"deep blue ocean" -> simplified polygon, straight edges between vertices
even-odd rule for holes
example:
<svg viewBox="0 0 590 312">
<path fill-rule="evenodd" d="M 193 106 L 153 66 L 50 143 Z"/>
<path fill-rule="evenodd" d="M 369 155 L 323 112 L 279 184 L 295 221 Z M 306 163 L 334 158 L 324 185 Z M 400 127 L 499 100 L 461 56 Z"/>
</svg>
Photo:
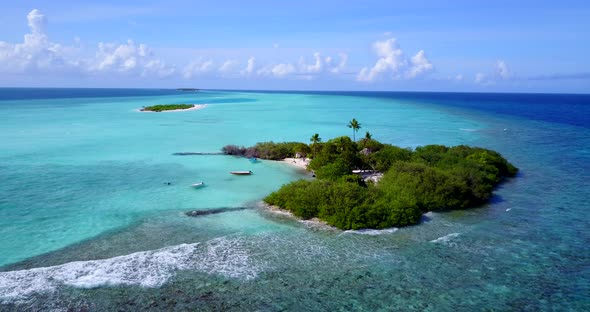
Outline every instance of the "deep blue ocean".
<svg viewBox="0 0 590 312">
<path fill-rule="evenodd" d="M 590 95 L 461 93 L 240 91 L 208 90 L 189 92 L 161 89 L 58 89 L 0 88 L 0 213 L 0 310 L 105 310 L 354 311 L 462 311 L 487 310 L 510 311 L 590 311 L 590 222 L 586 214 L 590 207 Z M 369 131 L 380 141 L 410 148 L 428 144 L 471 145 L 495 149 L 521 170 L 518 176 L 501 184 L 489 204 L 468 210 L 426 214 L 418 226 L 378 231 L 337 231 L 267 213 L 259 208 L 260 199 L 285 183 L 307 177 L 302 171 L 283 163 L 267 161 L 254 164 L 236 157 L 177 153 L 216 153 L 226 144 L 250 145 L 260 141 L 307 141 L 316 132 L 325 140 L 350 133 L 345 124 L 354 117 L 362 123 L 361 132 Z M 176 103 L 206 104 L 203 109 L 183 112 L 147 113 L 137 111 L 143 106 Z M 198 218 L 185 216 L 186 211 L 214 208 L 246 208 Z M 246 177 L 231 176 L 230 170 L 252 170 L 256 174 Z M 198 190 L 189 186 L 196 181 L 206 181 L 207 187 Z"/>
</svg>

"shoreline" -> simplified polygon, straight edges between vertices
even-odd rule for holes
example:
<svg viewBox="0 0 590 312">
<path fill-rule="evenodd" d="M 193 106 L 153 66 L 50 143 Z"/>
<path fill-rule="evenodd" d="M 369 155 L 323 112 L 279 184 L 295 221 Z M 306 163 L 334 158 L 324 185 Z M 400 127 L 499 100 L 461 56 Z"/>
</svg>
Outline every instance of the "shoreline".
<svg viewBox="0 0 590 312">
<path fill-rule="evenodd" d="M 314 218 L 306 220 L 300 218 L 296 216 L 291 212 L 285 209 L 283 209 L 277 206 L 267 204 L 263 201 L 259 201 L 256 206 L 259 210 L 270 215 L 274 217 L 280 217 L 296 221 L 302 224 L 308 228 L 321 230 L 325 230 L 336 231 L 341 232 L 341 230 L 328 224 L 327 222 L 323 221 L 318 218 Z"/>
<path fill-rule="evenodd" d="M 207 104 L 193 104 L 192 103 L 193 107 L 185 109 L 165 110 L 160 112 L 166 113 L 167 112 L 178 112 L 187 111 L 198 110 L 203 109 L 209 105 Z M 146 113 L 161 113 L 159 112 L 146 110 L 138 109 L 135 111 Z"/>
<path fill-rule="evenodd" d="M 307 170 L 307 166 L 309 165 L 310 161 L 310 159 L 308 158 L 286 158 L 282 160 L 279 161 L 294 167 L 308 171 Z"/>
<path fill-rule="evenodd" d="M 339 232 L 338 236 L 342 235 L 351 234 L 374 236 L 396 233 L 400 228 L 398 227 L 394 227 L 382 229 L 372 229 L 368 228 L 356 230 L 343 230 L 330 225 L 326 222 L 316 217 L 308 220 L 302 219 L 296 216 L 291 212 L 276 206 L 268 204 L 261 200 L 256 206 L 258 209 L 274 218 L 282 218 L 295 221 L 303 225 L 309 229 L 326 231 Z"/>
</svg>

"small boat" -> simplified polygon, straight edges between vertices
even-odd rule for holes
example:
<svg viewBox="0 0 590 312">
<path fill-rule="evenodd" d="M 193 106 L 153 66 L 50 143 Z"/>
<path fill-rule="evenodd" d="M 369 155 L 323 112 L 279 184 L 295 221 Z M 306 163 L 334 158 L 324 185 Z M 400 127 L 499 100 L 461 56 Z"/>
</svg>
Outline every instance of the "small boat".
<svg viewBox="0 0 590 312">
<path fill-rule="evenodd" d="M 198 188 L 203 186 L 206 184 L 203 182 L 198 182 L 191 185 L 191 186 L 195 188 Z"/>
<path fill-rule="evenodd" d="M 231 174 L 238 175 L 250 175 L 254 172 L 250 171 L 230 171 Z"/>
<path fill-rule="evenodd" d="M 257 163 L 258 161 L 259 160 L 255 157 L 253 157 L 248 160 L 252 163 Z"/>
</svg>

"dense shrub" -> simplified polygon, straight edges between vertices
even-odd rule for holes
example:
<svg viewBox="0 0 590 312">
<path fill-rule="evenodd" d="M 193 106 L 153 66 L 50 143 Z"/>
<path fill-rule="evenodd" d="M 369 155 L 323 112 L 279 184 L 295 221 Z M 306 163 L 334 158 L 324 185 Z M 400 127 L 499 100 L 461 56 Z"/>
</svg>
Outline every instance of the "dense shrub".
<svg viewBox="0 0 590 312">
<path fill-rule="evenodd" d="M 312 150 L 310 146 L 304 143 L 299 143 L 294 147 L 294 151 L 296 155 L 298 152 L 301 156 L 306 157 L 311 157 L 312 153 Z"/>
<path fill-rule="evenodd" d="M 359 150 L 361 150 L 365 148 L 371 153 L 373 153 L 377 152 L 382 149 L 385 145 L 376 140 L 372 139 L 362 139 L 358 142 L 358 146 Z"/>
<path fill-rule="evenodd" d="M 348 172 L 342 172 L 341 176 L 346 174 L 350 174 L 351 170 L 362 167 L 363 163 L 357 144 L 345 135 L 344 137 L 339 137 L 318 145 L 316 157 L 313 158 L 309 165 L 309 169 L 314 170 L 321 170 L 324 166 L 328 166 L 337 163 L 343 164 L 348 168 Z"/>
<path fill-rule="evenodd" d="M 381 143 L 371 139 L 361 140 L 358 144 L 345 137 L 341 137 L 316 145 L 317 154 L 308 167 L 315 172 L 318 179 L 314 181 L 299 181 L 286 185 L 264 199 L 268 203 L 292 211 L 295 215 L 306 219 L 317 217 L 336 227 L 343 229 L 382 228 L 419 223 L 421 212 L 443 209 L 463 209 L 485 203 L 492 195 L 493 188 L 504 178 L 515 176 L 518 170 L 497 152 L 482 148 L 465 146 L 448 147 L 441 145 L 429 145 L 416 148 L 415 151 Z M 359 175 L 352 175 L 351 170 L 371 168 L 385 173 L 379 183 L 367 186 Z M 302 149 L 301 144 L 287 143 L 284 147 L 271 142 L 256 146 L 257 150 L 270 150 L 269 157 L 278 157 L 288 152 L 289 148 Z M 367 147 L 368 153 L 362 154 L 358 152 Z"/>
<path fill-rule="evenodd" d="M 407 161 L 411 159 L 412 155 L 412 151 L 408 149 L 404 149 L 399 147 L 390 145 L 386 145 L 379 151 L 370 155 L 368 160 L 370 163 L 371 167 L 378 171 L 382 172 L 386 172 L 390 168 L 392 164 L 398 161 Z"/>
<path fill-rule="evenodd" d="M 344 176 L 351 174 L 352 168 L 348 163 L 341 159 L 336 159 L 336 160 L 315 170 L 316 177 L 319 179 L 325 179 L 334 181 L 339 179 Z"/>
<path fill-rule="evenodd" d="M 407 197 L 381 196 L 382 191 L 374 187 L 368 188 L 360 186 L 355 182 L 315 180 L 311 181 L 301 180 L 283 186 L 282 188 L 266 197 L 264 202 L 287 209 L 297 216 L 306 219 L 317 217 L 336 227 L 343 229 L 384 228 L 388 227 L 414 224 L 419 221 L 421 213 L 417 206 Z"/>
<path fill-rule="evenodd" d="M 383 177 L 379 183 L 379 187 L 385 192 L 394 196 L 397 194 L 406 194 L 415 199 L 415 205 L 423 211 L 428 211 L 442 209 L 452 209 L 465 208 L 472 204 L 477 203 L 472 198 L 471 193 L 466 183 L 446 171 L 419 163 L 405 162 L 397 162 L 393 166 Z"/>
<path fill-rule="evenodd" d="M 232 145 L 226 145 L 221 149 L 222 153 L 226 154 L 227 155 L 240 156 L 244 156 L 246 152 L 246 148 L 242 146 Z"/>
<path fill-rule="evenodd" d="M 192 104 L 172 104 L 168 105 L 160 105 L 148 106 L 141 109 L 141 111 L 147 111 L 160 112 L 170 110 L 188 109 L 194 107 L 194 105 Z"/>
<path fill-rule="evenodd" d="M 254 157 L 271 160 L 279 160 L 290 157 L 294 157 L 296 153 L 302 150 L 306 150 L 301 146 L 306 144 L 295 142 L 284 142 L 280 143 L 268 142 L 261 142 L 263 143 L 258 143 L 254 146 L 246 148 L 247 147 L 232 145 L 226 145 L 221 150 L 224 154 L 229 155 L 250 157 Z"/>
<path fill-rule="evenodd" d="M 257 143 L 254 147 L 257 153 L 257 157 L 264 159 L 274 160 L 278 160 L 283 159 L 289 157 L 293 157 L 295 154 L 295 147 L 301 143 L 295 142 L 285 142 L 281 143 L 267 142 L 262 143 Z"/>
</svg>

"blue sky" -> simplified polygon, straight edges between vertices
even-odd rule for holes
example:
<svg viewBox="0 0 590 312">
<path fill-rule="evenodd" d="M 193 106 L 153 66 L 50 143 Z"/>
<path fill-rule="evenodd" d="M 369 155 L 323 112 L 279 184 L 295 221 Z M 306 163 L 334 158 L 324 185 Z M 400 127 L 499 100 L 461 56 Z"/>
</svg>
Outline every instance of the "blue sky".
<svg viewBox="0 0 590 312">
<path fill-rule="evenodd" d="M 444 91 L 501 92 L 588 92 L 590 88 L 590 4 L 586 1 L 455 1 L 449 4 L 438 1 L 294 1 L 282 3 L 278 1 L 123 1 L 23 1 L 4 1 L 0 6 L 0 86 L 85 87 L 186 87 L 240 89 Z"/>
</svg>

